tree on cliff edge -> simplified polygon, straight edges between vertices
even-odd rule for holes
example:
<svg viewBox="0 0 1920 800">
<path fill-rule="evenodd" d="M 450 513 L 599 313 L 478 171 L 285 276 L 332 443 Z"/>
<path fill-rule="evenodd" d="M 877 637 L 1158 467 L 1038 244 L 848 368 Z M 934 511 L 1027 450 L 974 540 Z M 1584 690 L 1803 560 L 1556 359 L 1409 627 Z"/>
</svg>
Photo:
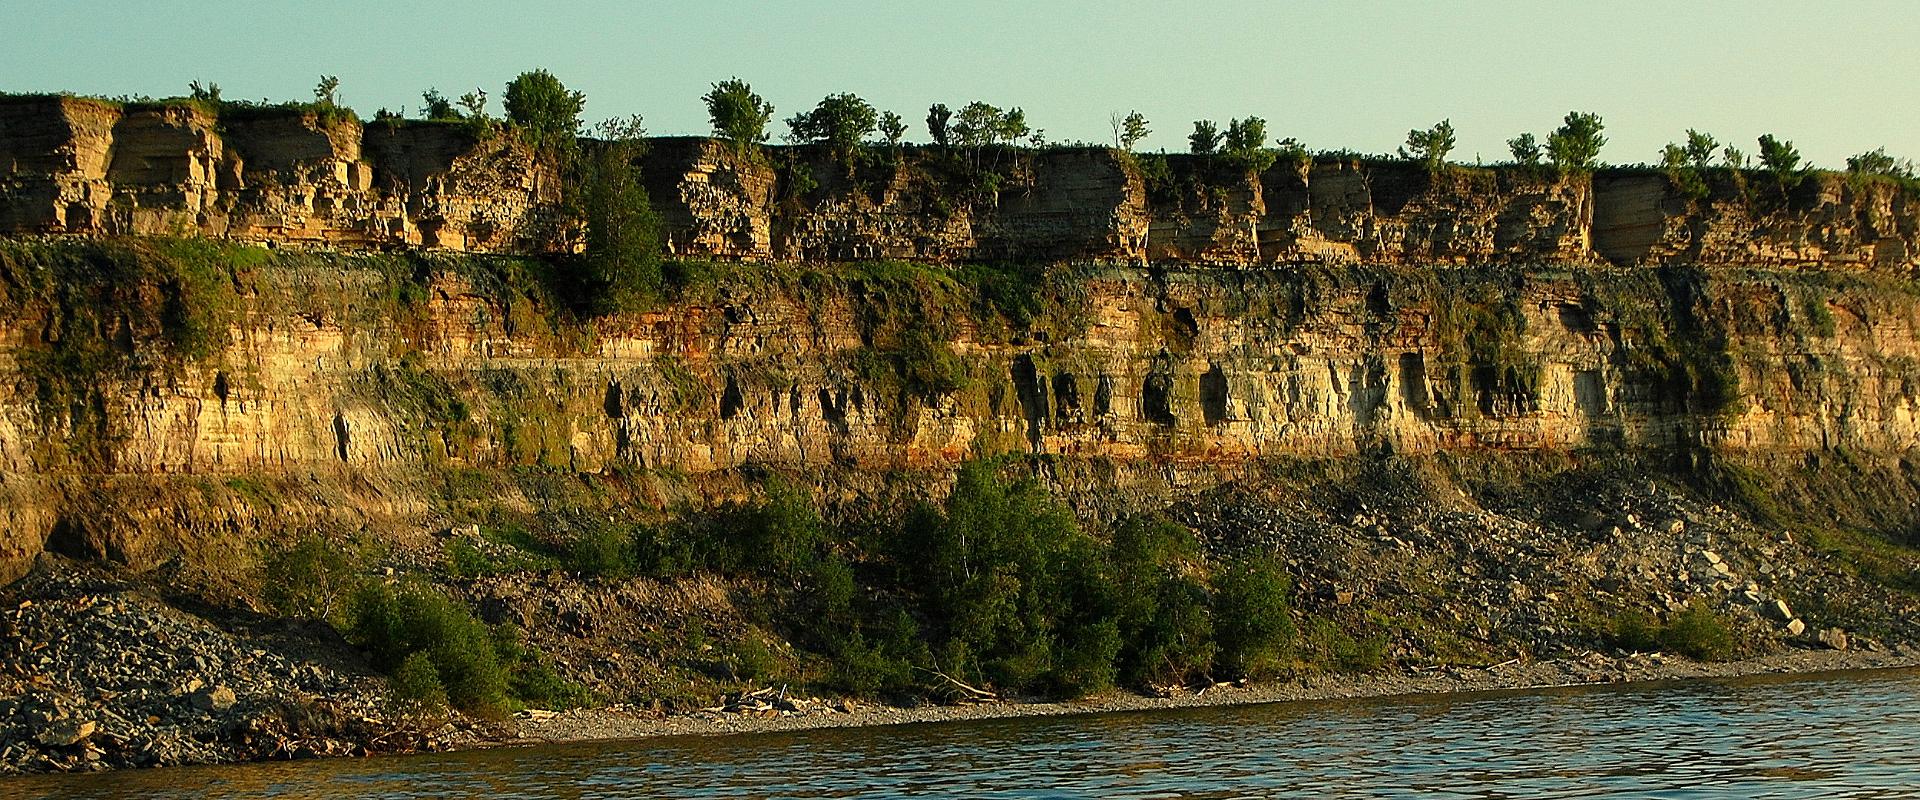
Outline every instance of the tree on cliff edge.
<svg viewBox="0 0 1920 800">
<path fill-rule="evenodd" d="M 662 282 L 657 221 L 653 213 L 636 162 L 645 145 L 641 118 L 636 115 L 623 120 L 608 120 L 596 125 L 592 132 L 595 139 L 578 158 L 578 213 L 585 225 L 583 267 L 576 289 L 582 295 L 576 300 L 592 315 L 611 313 L 640 307 L 657 295 Z"/>
<path fill-rule="evenodd" d="M 815 108 L 788 119 L 789 135 L 794 141 L 822 143 L 828 145 L 835 153 L 845 157 L 864 139 L 875 131 L 878 120 L 877 111 L 868 103 L 852 93 L 838 93 L 823 98 Z"/>
<path fill-rule="evenodd" d="M 529 141 L 537 147 L 558 150 L 571 145 L 576 131 L 580 126 L 579 116 L 584 106 L 584 93 L 568 90 L 557 77 L 542 68 L 519 74 L 505 86 L 504 104 L 507 118 L 523 132 Z"/>
<path fill-rule="evenodd" d="M 1546 146 L 1548 157 L 1556 167 L 1566 170 L 1590 170 L 1597 165 L 1599 152 L 1608 140 L 1602 134 L 1604 126 L 1598 114 L 1575 112 L 1568 112 L 1561 127 L 1549 135 Z"/>
<path fill-rule="evenodd" d="M 751 89 L 749 84 L 735 77 L 712 85 L 711 89 L 703 98 L 708 110 L 715 135 L 730 140 L 743 147 L 765 141 L 767 137 L 766 127 L 773 117 L 774 107 Z"/>
</svg>

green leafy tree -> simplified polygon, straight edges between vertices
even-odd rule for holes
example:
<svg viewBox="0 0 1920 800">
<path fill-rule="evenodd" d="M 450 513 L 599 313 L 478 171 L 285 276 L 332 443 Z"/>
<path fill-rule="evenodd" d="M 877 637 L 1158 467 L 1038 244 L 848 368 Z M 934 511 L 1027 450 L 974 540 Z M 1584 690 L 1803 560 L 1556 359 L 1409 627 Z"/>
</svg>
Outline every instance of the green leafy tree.
<svg viewBox="0 0 1920 800">
<path fill-rule="evenodd" d="M 466 121 L 470 130 L 477 136 L 484 138 L 492 135 L 495 122 L 486 110 L 488 95 L 484 90 L 478 88 L 462 95 L 456 103 L 465 111 L 459 116 Z"/>
<path fill-rule="evenodd" d="M 899 146 L 907 130 L 907 125 L 901 116 L 890 111 L 882 114 L 879 121 L 879 128 L 880 132 L 890 146 Z"/>
<path fill-rule="evenodd" d="M 791 139 L 795 141 L 824 143 L 839 153 L 851 153 L 852 149 L 876 130 L 878 119 L 875 109 L 864 100 L 850 93 L 829 94 L 812 110 L 793 116 L 787 120 Z"/>
<path fill-rule="evenodd" d="M 1036 132 L 1027 123 L 1023 109 L 1014 107 L 1000 114 L 995 127 L 995 138 L 1002 143 L 1016 143 Z"/>
<path fill-rule="evenodd" d="M 1255 173 L 1263 172 L 1272 165 L 1277 155 L 1265 146 L 1267 136 L 1265 120 L 1256 116 L 1251 116 L 1244 119 L 1232 119 L 1222 138 L 1221 151 L 1233 162 Z"/>
<path fill-rule="evenodd" d="M 950 143 L 952 111 L 944 104 L 937 103 L 930 106 L 926 121 L 930 137 L 935 144 L 941 147 L 947 147 Z"/>
<path fill-rule="evenodd" d="M 559 79 L 543 68 L 521 73 L 505 86 L 504 107 L 507 119 L 520 129 L 536 145 L 552 149 L 569 148 L 580 125 L 579 116 L 584 107 L 584 93 L 568 90 Z"/>
<path fill-rule="evenodd" d="M 1437 171 L 1444 166 L 1447 155 L 1454 149 L 1456 142 L 1454 129 L 1448 118 L 1425 130 L 1414 129 L 1409 131 L 1406 145 L 1398 150 L 1401 158 L 1421 162 L 1430 171 Z"/>
<path fill-rule="evenodd" d="M 1568 170 L 1590 170 L 1598 164 L 1598 155 L 1608 140 L 1602 133 L 1604 126 L 1600 117 L 1596 114 L 1573 111 L 1567 114 L 1561 127 L 1549 135 L 1546 147 L 1548 157 L 1556 167 Z"/>
<path fill-rule="evenodd" d="M 1686 132 L 1686 142 L 1682 149 L 1686 163 L 1694 169 L 1705 169 L 1710 166 L 1719 144 L 1712 135 L 1689 128 Z"/>
<path fill-rule="evenodd" d="M 748 83 L 735 77 L 712 85 L 710 91 L 703 97 L 715 135 L 729 140 L 741 146 L 755 144 L 765 141 L 767 137 L 766 127 L 773 117 L 774 107 L 753 91 Z"/>
<path fill-rule="evenodd" d="M 1291 588 L 1284 564 L 1274 557 L 1245 559 L 1232 564 L 1214 580 L 1213 612 L 1219 664 L 1231 673 L 1246 676 L 1268 674 L 1277 669 L 1291 652 L 1297 637 L 1288 602 Z"/>
<path fill-rule="evenodd" d="M 189 89 L 192 99 L 217 106 L 222 103 L 221 90 L 217 83 L 209 82 L 203 85 L 199 80 L 190 81 Z"/>
<path fill-rule="evenodd" d="M 1151 132 L 1147 118 L 1138 111 L 1131 111 L 1123 116 L 1116 112 L 1110 117 L 1116 148 L 1130 153 Z"/>
<path fill-rule="evenodd" d="M 432 120 L 455 120 L 462 117 L 451 101 L 435 88 L 431 88 L 422 92 L 422 113 L 425 119 Z"/>
<path fill-rule="evenodd" d="M 1190 152 L 1197 154 L 1211 154 L 1217 151 L 1221 143 L 1222 136 L 1216 124 L 1208 120 L 1195 120 L 1193 132 L 1188 135 Z"/>
<path fill-rule="evenodd" d="M 1795 177 L 1800 173 L 1801 157 L 1792 142 L 1778 139 L 1770 134 L 1763 134 L 1758 139 L 1759 151 L 1758 156 L 1762 167 L 1772 172 L 1783 179 Z"/>
<path fill-rule="evenodd" d="M 337 76 L 323 75 L 319 80 L 314 91 L 316 102 L 320 107 L 330 109 L 336 107 L 337 92 L 340 82 Z"/>
<path fill-rule="evenodd" d="M 658 225 L 636 163 L 644 148 L 644 129 L 639 115 L 620 120 L 608 120 L 597 125 L 593 131 L 595 142 L 580 158 L 578 183 L 579 213 L 585 224 L 579 288 L 589 313 L 607 314 L 641 307 L 658 295 L 662 282 Z"/>
<path fill-rule="evenodd" d="M 1740 150 L 1729 144 L 1723 148 L 1722 153 L 1723 163 L 1727 168 L 1738 171 L 1749 167 L 1749 157 Z"/>
<path fill-rule="evenodd" d="M 955 143 L 959 146 L 977 148 L 995 144 L 1003 129 L 1003 112 L 998 108 L 984 102 L 976 101 L 963 106 L 953 119 L 951 134 Z"/>
<path fill-rule="evenodd" d="M 1536 166 L 1540 164 L 1543 156 L 1543 151 L 1534 134 L 1530 133 L 1523 133 L 1507 141 L 1510 152 L 1515 163 L 1525 166 Z"/>
</svg>

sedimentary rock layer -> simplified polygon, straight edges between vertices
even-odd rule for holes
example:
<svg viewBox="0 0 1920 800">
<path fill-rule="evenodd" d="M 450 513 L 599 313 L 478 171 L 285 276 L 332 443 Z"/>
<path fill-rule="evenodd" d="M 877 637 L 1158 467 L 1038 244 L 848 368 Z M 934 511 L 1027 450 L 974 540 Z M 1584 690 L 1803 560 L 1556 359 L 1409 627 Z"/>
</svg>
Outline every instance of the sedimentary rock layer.
<svg viewBox="0 0 1920 800">
<path fill-rule="evenodd" d="M 1910 271 L 1919 265 L 1920 204 L 1897 184 L 1822 174 L 1784 183 L 1771 175 L 1710 170 L 1688 191 L 1665 173 L 1635 168 L 1576 175 L 1525 167 L 1427 169 L 1411 162 L 1344 158 L 1283 158 L 1257 175 L 1223 158 L 1132 155 L 1102 148 L 993 149 L 876 147 L 845 155 L 810 146 L 741 148 L 714 139 L 651 139 L 641 165 L 670 250 L 679 255 L 757 261 L 832 261 L 881 258 L 939 262 L 1009 260 L 1230 265 L 1321 264 L 1467 265 L 1492 263 L 1663 264 Z M 459 123 L 358 120 L 296 109 L 243 108 L 220 113 L 192 104 L 119 104 L 69 97 L 0 98 L 0 234 L 197 234 L 251 242 L 344 248 L 414 247 L 462 252 L 533 252 L 571 249 L 578 240 L 566 215 L 560 159 L 535 152 L 504 128 L 483 132 Z"/>
</svg>

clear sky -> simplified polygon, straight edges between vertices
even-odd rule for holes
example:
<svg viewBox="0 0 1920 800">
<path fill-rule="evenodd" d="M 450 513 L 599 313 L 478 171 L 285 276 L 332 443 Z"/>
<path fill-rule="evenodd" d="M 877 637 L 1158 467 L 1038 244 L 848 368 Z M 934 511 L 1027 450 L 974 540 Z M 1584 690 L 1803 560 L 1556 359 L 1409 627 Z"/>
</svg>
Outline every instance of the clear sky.
<svg viewBox="0 0 1920 800">
<path fill-rule="evenodd" d="M 1193 119 L 1262 115 L 1274 136 L 1295 136 L 1311 148 L 1389 152 L 1413 129 L 1450 117 L 1460 137 L 1455 160 L 1503 159 L 1505 139 L 1524 130 L 1544 135 L 1571 108 L 1601 113 L 1611 142 L 1601 156 L 1611 164 L 1650 161 L 1687 127 L 1701 128 L 1752 153 L 1757 134 L 1776 132 L 1821 166 L 1839 167 L 1849 154 L 1879 146 L 1920 160 L 1920 0 L 1638 0 L 1328 1 L 1057 2 L 860 0 L 779 3 L 456 0 L 430 4 L 392 0 L 0 0 L 0 90 L 177 96 L 193 78 L 218 82 L 227 98 L 308 99 L 319 74 L 339 75 L 341 100 L 368 116 L 381 106 L 417 112 L 420 90 L 436 86 L 451 96 L 482 86 L 497 100 L 502 84 L 525 68 L 545 67 L 588 96 L 588 119 L 641 113 L 653 134 L 707 132 L 700 96 L 711 82 L 739 75 L 775 104 L 779 119 L 810 106 L 826 93 L 849 91 L 908 118 L 918 139 L 928 103 L 978 100 L 1026 109 L 1028 120 L 1054 140 L 1109 141 L 1109 113 L 1137 108 L 1153 122 L 1145 149 L 1182 149 Z"/>
</svg>

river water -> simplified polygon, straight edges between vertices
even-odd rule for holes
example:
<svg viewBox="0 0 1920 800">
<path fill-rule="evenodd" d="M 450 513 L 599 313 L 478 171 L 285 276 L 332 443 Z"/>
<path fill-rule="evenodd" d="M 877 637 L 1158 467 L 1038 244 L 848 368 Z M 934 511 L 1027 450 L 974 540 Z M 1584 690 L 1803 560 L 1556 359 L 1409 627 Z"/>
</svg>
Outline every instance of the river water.
<svg viewBox="0 0 1920 800">
<path fill-rule="evenodd" d="M 188 768 L 0 781 L 0 796 L 26 798 L 149 798 L 193 800 L 224 798 L 439 798 L 980 797 L 984 798 L 1359 797 L 1524 798 L 1583 797 L 1734 798 L 1920 797 L 1920 669 L 1456 695 L 1333 701 L 712 737 L 687 737 L 403 757 Z"/>
</svg>

